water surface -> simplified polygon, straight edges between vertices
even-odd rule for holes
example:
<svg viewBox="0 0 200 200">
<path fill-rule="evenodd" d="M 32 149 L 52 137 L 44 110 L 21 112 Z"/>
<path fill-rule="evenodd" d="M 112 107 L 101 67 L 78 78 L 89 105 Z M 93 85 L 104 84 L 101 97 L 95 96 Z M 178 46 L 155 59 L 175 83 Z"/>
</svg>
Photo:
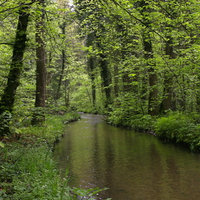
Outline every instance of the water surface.
<svg viewBox="0 0 200 200">
<path fill-rule="evenodd" d="M 172 144 L 166 143 L 151 135 L 144 133 L 136 133 L 133 131 L 108 125 L 102 120 L 102 116 L 98 115 L 83 114 L 82 120 L 75 122 L 69 124 L 66 129 L 66 133 L 64 137 L 55 149 L 55 155 L 59 160 L 58 164 L 63 174 L 69 167 L 72 178 L 71 186 L 86 188 L 97 187 L 104 188 L 106 187 L 110 189 L 99 193 L 99 199 L 111 198 L 114 200 L 196 200 L 200 199 L 200 158 L 199 154 L 193 154 L 188 150 Z"/>
</svg>

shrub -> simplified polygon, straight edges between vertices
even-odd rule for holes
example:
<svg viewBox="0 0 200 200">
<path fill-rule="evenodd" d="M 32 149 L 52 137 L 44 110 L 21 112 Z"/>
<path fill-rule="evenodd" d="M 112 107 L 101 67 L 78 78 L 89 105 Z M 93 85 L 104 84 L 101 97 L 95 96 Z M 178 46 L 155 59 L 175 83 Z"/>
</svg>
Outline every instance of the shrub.
<svg viewBox="0 0 200 200">
<path fill-rule="evenodd" d="M 154 126 L 155 132 L 157 136 L 167 139 L 176 141 L 177 142 L 181 142 L 186 144 L 191 147 L 189 148 L 196 151 L 196 150 L 200 149 L 200 124 L 198 124 L 199 120 L 199 115 L 195 113 L 194 115 L 192 114 L 176 113 L 172 113 L 165 117 L 158 118 Z"/>
<path fill-rule="evenodd" d="M 153 116 L 147 115 L 133 115 L 131 120 L 130 123 L 131 128 L 135 129 L 133 130 L 144 131 L 151 131 L 153 130 L 153 126 L 155 119 Z"/>
<path fill-rule="evenodd" d="M 189 132 L 193 131 L 193 125 L 194 120 L 181 113 L 176 113 L 166 117 L 162 117 L 157 119 L 157 123 L 156 121 L 154 128 L 155 127 L 156 134 L 161 137 L 164 137 L 169 139 L 173 139 L 179 136 L 182 136 L 188 133 Z"/>
</svg>

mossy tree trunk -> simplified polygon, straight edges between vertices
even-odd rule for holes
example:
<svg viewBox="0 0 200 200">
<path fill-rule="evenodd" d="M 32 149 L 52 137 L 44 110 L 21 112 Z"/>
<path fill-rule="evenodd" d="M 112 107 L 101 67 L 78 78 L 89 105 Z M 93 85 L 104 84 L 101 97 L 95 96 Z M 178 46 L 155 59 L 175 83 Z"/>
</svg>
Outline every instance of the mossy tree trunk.
<svg viewBox="0 0 200 200">
<path fill-rule="evenodd" d="M 95 71 L 95 66 L 96 62 L 95 61 L 95 57 L 91 56 L 88 58 L 88 67 L 89 75 L 91 80 L 92 86 L 91 85 L 92 95 L 92 103 L 95 108 L 96 105 L 96 92 L 95 77 L 95 73 L 94 69 Z"/>
<path fill-rule="evenodd" d="M 29 19 L 29 5 L 28 5 L 21 7 L 21 8 L 18 13 L 19 13 L 18 22 L 13 50 L 12 61 L 11 60 L 10 70 L 8 76 L 7 84 L 4 90 L 0 103 L 0 136 L 5 135 L 9 133 L 9 123 L 13 109 L 16 93 L 17 87 L 19 86 L 20 82 L 20 77 L 22 73 L 23 67 L 23 59 L 26 46 L 27 36 L 27 30 Z"/>
</svg>

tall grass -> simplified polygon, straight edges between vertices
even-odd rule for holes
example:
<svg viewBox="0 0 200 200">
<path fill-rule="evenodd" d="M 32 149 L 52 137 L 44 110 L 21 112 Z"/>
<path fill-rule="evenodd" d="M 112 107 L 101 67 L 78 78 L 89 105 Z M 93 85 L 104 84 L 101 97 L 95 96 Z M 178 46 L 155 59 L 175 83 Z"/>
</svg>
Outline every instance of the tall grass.
<svg viewBox="0 0 200 200">
<path fill-rule="evenodd" d="M 17 143 L 13 143 L 12 146 L 8 145 L 2 150 L 4 163 L 1 167 L 0 174 L 2 185 L 2 189 L 0 195 L 3 199 L 28 200 L 42 199 L 46 200 L 59 199 L 68 200 L 73 198 L 70 195 L 70 189 L 67 185 L 68 178 L 62 179 L 60 178 L 58 170 L 56 170 L 56 164 L 52 156 L 52 152 L 47 145 L 43 144 L 36 147 L 35 144 L 33 145 L 30 144 L 25 147 L 21 144 Z M 10 174 L 10 176 L 7 175 Z"/>
</svg>

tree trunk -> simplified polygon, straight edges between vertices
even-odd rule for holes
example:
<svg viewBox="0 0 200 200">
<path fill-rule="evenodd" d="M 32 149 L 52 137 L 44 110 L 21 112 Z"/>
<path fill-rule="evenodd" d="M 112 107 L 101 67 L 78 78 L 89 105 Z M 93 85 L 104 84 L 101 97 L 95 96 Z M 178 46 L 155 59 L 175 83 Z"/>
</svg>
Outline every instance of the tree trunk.
<svg viewBox="0 0 200 200">
<path fill-rule="evenodd" d="M 103 83 L 103 85 L 106 97 L 105 107 L 109 107 L 108 106 L 111 102 L 111 90 L 110 86 L 111 82 L 111 77 L 110 72 L 108 68 L 108 64 L 106 58 L 107 57 L 103 54 L 100 54 L 100 64 L 101 76 Z"/>
<path fill-rule="evenodd" d="M 23 7 L 24 7 L 20 9 L 19 14 L 18 22 L 13 50 L 13 54 L 9 72 L 7 84 L 1 99 L 0 104 L 0 117 L 1 115 L 0 124 L 0 136 L 4 135 L 8 133 L 9 133 L 9 127 L 8 122 L 9 124 L 10 114 L 8 113 L 12 113 L 14 104 L 17 87 L 19 86 L 20 82 L 20 77 L 22 72 L 23 66 L 23 58 L 26 46 L 28 21 L 29 21 L 29 14 L 27 11 L 29 8 L 29 6 Z"/>
<path fill-rule="evenodd" d="M 140 8 L 140 12 L 143 18 L 143 23 L 145 26 L 145 28 L 143 28 L 143 43 L 144 53 L 144 57 L 146 61 L 146 65 L 148 66 L 149 80 L 149 90 L 148 109 L 148 114 L 153 115 L 157 115 L 159 112 L 159 108 L 157 100 L 158 98 L 157 79 L 157 75 L 155 69 L 154 70 L 155 64 L 153 61 L 153 50 L 150 33 L 149 30 L 150 32 L 151 21 L 150 23 L 148 13 L 152 11 L 147 7 L 149 6 L 148 2 L 141 0 L 138 4 Z"/>
<path fill-rule="evenodd" d="M 96 93 L 95 76 L 94 71 L 96 62 L 96 58 L 88 52 L 88 54 L 89 56 L 87 61 L 88 73 L 91 80 L 92 86 L 92 101 L 94 108 L 96 105 Z M 86 46 L 88 47 L 95 44 L 94 43 L 94 42 L 96 38 L 97 38 L 95 33 L 91 33 L 87 35 L 86 40 Z"/>
<path fill-rule="evenodd" d="M 173 95 L 173 86 L 172 88 L 173 81 L 173 77 L 171 73 L 167 70 L 164 75 L 164 98 L 161 104 L 161 112 L 163 112 L 169 110 L 173 110 L 173 101 L 172 103 Z M 171 59 L 175 58 L 175 55 L 173 51 L 172 40 L 172 38 L 171 37 L 167 37 L 166 45 L 165 50 L 165 54 L 169 56 L 169 59 Z"/>
<path fill-rule="evenodd" d="M 114 93 L 115 97 L 118 97 L 119 95 L 119 84 L 118 86 L 119 82 L 118 75 L 119 74 L 119 70 L 117 64 L 115 64 L 114 69 Z"/>
<path fill-rule="evenodd" d="M 45 14 L 43 11 L 42 13 L 39 20 L 36 23 L 36 36 L 35 34 L 36 40 L 36 45 L 37 43 L 36 52 L 36 58 L 37 56 L 36 63 L 36 88 L 35 111 L 33 115 L 32 121 L 32 125 L 42 124 L 45 120 L 43 107 L 44 108 L 45 107 L 46 93 L 46 57 L 45 53 L 44 34 L 44 20 Z M 44 7 L 45 0 L 39 0 L 39 4 L 43 7 Z"/>
<path fill-rule="evenodd" d="M 55 100 L 58 100 L 60 97 L 60 90 L 61 86 L 64 73 L 65 68 L 65 64 L 66 56 L 64 48 L 62 51 L 62 62 L 61 73 L 59 79 L 57 91 L 56 95 Z M 62 34 L 65 35 L 65 29 L 66 23 L 65 21 L 61 27 L 62 31 Z"/>
<path fill-rule="evenodd" d="M 159 113 L 159 109 L 157 100 L 158 96 L 157 81 L 157 75 L 155 71 L 154 66 L 155 65 L 152 60 L 153 58 L 153 51 L 152 44 L 151 42 L 149 33 L 144 30 L 143 40 L 144 52 L 144 57 L 146 61 L 147 67 L 148 65 L 149 83 L 149 90 L 148 107 L 148 114 L 152 115 L 156 115 Z"/>
<path fill-rule="evenodd" d="M 91 79 L 92 87 L 92 101 L 94 108 L 96 104 L 96 93 L 95 78 L 94 70 L 95 66 L 94 67 L 95 63 L 95 58 L 91 56 L 88 58 L 88 65 L 89 75 Z"/>
</svg>

